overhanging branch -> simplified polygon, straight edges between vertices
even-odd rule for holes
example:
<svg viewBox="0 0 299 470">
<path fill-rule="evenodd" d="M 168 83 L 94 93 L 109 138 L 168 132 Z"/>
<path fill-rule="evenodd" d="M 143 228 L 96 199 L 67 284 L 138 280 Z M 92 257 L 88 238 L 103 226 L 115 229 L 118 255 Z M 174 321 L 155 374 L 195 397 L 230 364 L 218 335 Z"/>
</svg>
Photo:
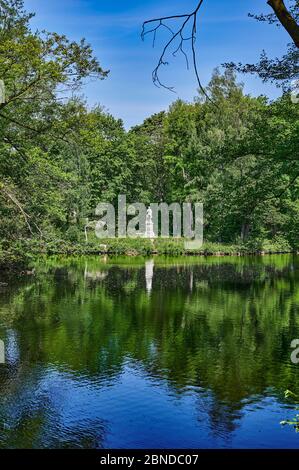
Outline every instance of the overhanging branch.
<svg viewBox="0 0 299 470">
<path fill-rule="evenodd" d="M 185 58 L 187 67 L 189 70 L 189 62 L 187 54 L 184 48 L 185 44 L 189 42 L 191 46 L 193 68 L 195 73 L 199 88 L 206 98 L 211 101 L 204 88 L 201 82 L 198 70 L 195 45 L 196 44 L 197 28 L 198 14 L 204 0 L 200 0 L 195 10 L 191 13 L 162 17 L 149 20 L 144 22 L 143 24 L 141 36 L 143 40 L 147 34 L 153 34 L 153 46 L 155 46 L 156 37 L 158 32 L 161 28 L 165 28 L 170 32 L 171 36 L 165 45 L 160 56 L 158 63 L 152 74 L 153 83 L 157 86 L 165 88 L 170 91 L 174 92 L 174 88 L 170 86 L 166 86 L 160 79 L 160 70 L 162 66 L 168 65 L 167 57 L 167 53 L 171 51 L 172 46 L 177 47 L 172 54 L 174 58 L 179 51 Z M 180 27 L 176 30 L 169 26 L 169 22 L 174 20 L 181 21 Z M 187 34 L 190 26 L 191 30 L 191 36 Z M 150 25 L 150 29 L 146 28 Z"/>
<path fill-rule="evenodd" d="M 283 0 L 268 0 L 267 2 L 272 8 L 275 14 L 282 25 L 291 37 L 297 47 L 299 48 L 299 26 L 287 8 Z"/>
</svg>

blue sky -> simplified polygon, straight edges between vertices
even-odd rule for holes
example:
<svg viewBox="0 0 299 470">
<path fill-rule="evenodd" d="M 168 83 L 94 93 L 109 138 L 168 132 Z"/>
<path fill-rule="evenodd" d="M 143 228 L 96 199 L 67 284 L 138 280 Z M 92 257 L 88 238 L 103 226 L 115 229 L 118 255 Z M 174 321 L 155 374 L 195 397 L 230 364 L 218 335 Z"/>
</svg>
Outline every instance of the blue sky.
<svg viewBox="0 0 299 470">
<path fill-rule="evenodd" d="M 85 37 L 91 45 L 103 68 L 112 71 L 106 80 L 86 84 L 83 91 L 90 106 L 100 103 L 115 116 L 123 119 L 127 128 L 143 121 L 145 117 L 167 108 L 174 99 L 181 98 L 191 102 L 196 94 L 197 84 L 192 70 L 187 71 L 183 59 L 171 59 L 170 65 L 164 70 L 162 76 L 165 83 L 175 86 L 176 95 L 166 90 L 156 88 L 151 81 L 151 73 L 156 64 L 164 35 L 153 50 L 150 36 L 145 42 L 141 41 L 140 34 L 142 22 L 153 17 L 192 11 L 198 0 L 146 0 L 142 1 L 132 0 L 53 0 L 49 1 L 37 0 L 24 0 L 27 10 L 37 12 L 32 24 L 33 28 L 45 29 L 62 33 L 75 40 Z M 224 62 L 230 61 L 255 62 L 263 48 L 271 55 L 276 56 L 284 50 L 289 38 L 284 30 L 249 19 L 247 13 L 271 12 L 265 0 L 206 0 L 203 5 L 200 20 L 197 48 L 200 73 L 203 83 L 207 84 L 214 68 Z M 251 77 L 242 77 L 246 92 L 255 95 L 266 94 L 272 98 L 279 94 L 275 87 L 268 85 L 263 85 L 259 79 Z"/>
</svg>

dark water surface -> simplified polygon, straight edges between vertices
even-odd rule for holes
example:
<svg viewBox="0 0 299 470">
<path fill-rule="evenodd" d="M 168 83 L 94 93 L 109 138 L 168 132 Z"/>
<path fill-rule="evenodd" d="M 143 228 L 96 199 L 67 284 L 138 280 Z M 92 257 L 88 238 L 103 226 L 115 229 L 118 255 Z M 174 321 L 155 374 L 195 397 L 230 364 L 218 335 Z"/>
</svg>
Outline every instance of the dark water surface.
<svg viewBox="0 0 299 470">
<path fill-rule="evenodd" d="M 276 448 L 299 447 L 299 435 L 290 427 L 281 427 L 280 420 L 295 417 L 294 403 L 284 399 L 284 390 L 289 389 L 299 393 L 299 367 L 290 362 L 290 342 L 299 336 L 299 257 L 281 256 L 242 258 L 189 258 L 121 259 L 87 258 L 63 260 L 53 259 L 38 262 L 35 276 L 24 279 L 9 279 L 8 287 L 0 286 L 0 338 L 4 340 L 6 348 L 6 364 L 0 366 L 0 448 Z"/>
</svg>

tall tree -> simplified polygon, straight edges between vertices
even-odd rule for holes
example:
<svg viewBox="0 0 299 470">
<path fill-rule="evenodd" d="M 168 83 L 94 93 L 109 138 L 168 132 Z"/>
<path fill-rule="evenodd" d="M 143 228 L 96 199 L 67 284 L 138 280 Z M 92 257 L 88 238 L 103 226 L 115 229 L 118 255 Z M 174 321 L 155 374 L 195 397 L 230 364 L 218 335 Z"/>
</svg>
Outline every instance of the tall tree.
<svg viewBox="0 0 299 470">
<path fill-rule="evenodd" d="M 91 48 L 83 38 L 79 43 L 68 40 L 65 36 L 55 33 L 31 31 L 30 21 L 34 15 L 25 11 L 23 0 L 0 0 L 0 75 L 5 87 L 5 98 L 0 104 L 0 148 L 1 152 L 0 165 L 2 169 L 0 176 L 0 193 L 6 204 L 14 206 L 20 213 L 30 232 L 32 228 L 26 208 L 21 199 L 26 199 L 26 193 L 23 186 L 25 179 L 20 176 L 30 168 L 29 161 L 32 155 L 32 149 L 37 146 L 40 150 L 39 155 L 48 153 L 51 143 L 59 139 L 66 142 L 73 141 L 75 119 L 62 122 L 65 112 L 65 99 L 80 88 L 86 77 L 106 78 L 108 72 L 103 70 L 98 61 L 93 55 Z M 72 116 L 77 116 L 77 108 Z"/>
</svg>

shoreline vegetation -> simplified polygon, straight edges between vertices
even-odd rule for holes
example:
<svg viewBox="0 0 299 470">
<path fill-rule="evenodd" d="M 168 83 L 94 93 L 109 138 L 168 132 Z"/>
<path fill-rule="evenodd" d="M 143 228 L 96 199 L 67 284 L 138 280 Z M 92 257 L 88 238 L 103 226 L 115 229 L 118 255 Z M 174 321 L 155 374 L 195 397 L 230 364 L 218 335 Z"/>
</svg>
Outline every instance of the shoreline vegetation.
<svg viewBox="0 0 299 470">
<path fill-rule="evenodd" d="M 31 263 L 41 257 L 60 256 L 99 256 L 103 255 L 135 257 L 140 256 L 164 255 L 169 256 L 184 256 L 188 257 L 193 256 L 203 257 L 214 256 L 218 257 L 231 256 L 237 256 L 287 254 L 298 254 L 298 250 L 294 249 L 286 242 L 282 240 L 276 240 L 260 243 L 256 241 L 252 242 L 235 244 L 225 244 L 206 241 L 201 248 L 194 250 L 186 250 L 184 247 L 184 239 L 167 239 L 157 238 L 153 240 L 145 239 L 116 239 L 106 239 L 100 240 L 96 239 L 88 242 L 71 242 L 63 240 L 48 241 L 31 239 L 19 241 L 6 249 L 0 249 L 0 271 L 3 272 L 7 271 L 28 274 Z"/>
</svg>

